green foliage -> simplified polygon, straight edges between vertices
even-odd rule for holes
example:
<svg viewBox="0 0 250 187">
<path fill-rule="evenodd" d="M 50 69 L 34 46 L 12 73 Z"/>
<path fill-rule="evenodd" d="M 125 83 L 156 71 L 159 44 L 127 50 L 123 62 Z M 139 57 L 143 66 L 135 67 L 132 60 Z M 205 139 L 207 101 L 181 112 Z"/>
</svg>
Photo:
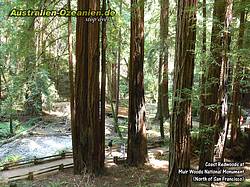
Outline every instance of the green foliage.
<svg viewBox="0 0 250 187">
<path fill-rule="evenodd" d="M 13 129 L 15 134 L 18 134 L 23 132 L 29 129 L 30 128 L 39 121 L 42 119 L 38 117 L 34 117 L 36 118 L 31 118 L 27 121 L 23 123 L 21 123 L 21 122 L 17 120 L 13 120 Z M 0 140 L 8 137 L 12 134 L 10 134 L 9 126 L 9 122 L 0 122 Z"/>
<path fill-rule="evenodd" d="M 157 99 L 157 95 L 158 85 L 155 80 L 157 80 L 157 75 L 151 74 L 147 74 L 146 78 L 145 76 L 144 84 L 146 92 L 146 94 L 149 94 L 149 97 L 156 101 Z"/>
<path fill-rule="evenodd" d="M 128 89 L 128 83 L 126 79 L 122 78 L 120 80 L 120 90 L 121 98 L 126 98 L 128 96 L 129 90 L 128 91 L 129 87 Z"/>
<path fill-rule="evenodd" d="M 198 84 L 194 84 L 194 86 L 192 90 L 192 116 L 198 116 L 200 111 L 200 88 Z"/>
<path fill-rule="evenodd" d="M 2 93 L 6 98 L 1 103 L 1 115 L 8 116 L 15 115 L 17 110 L 26 110 L 36 114 L 40 113 L 42 106 L 50 109 L 53 101 L 57 99 L 58 97 L 54 84 L 52 80 L 54 74 L 49 73 L 52 60 L 58 62 L 62 62 L 60 70 L 64 68 L 64 73 L 67 69 L 67 58 L 65 55 L 52 53 L 54 54 L 52 55 L 48 52 L 48 48 L 52 48 L 56 43 L 58 46 L 56 35 L 52 34 L 54 30 L 54 25 L 58 26 L 50 21 L 53 18 L 44 18 L 43 22 L 38 18 L 19 18 L 7 17 L 10 10 L 14 7 L 26 9 L 32 8 L 33 9 L 39 9 L 42 5 L 40 1 L 34 1 L 27 3 L 20 1 L 14 1 L 9 3 L 3 3 L 1 6 L 1 13 L 2 15 L 0 20 L 2 27 L 0 29 L 1 36 L 0 47 L 0 73 L 2 81 L 1 87 Z M 44 23 L 43 28 L 46 28 L 46 33 L 50 33 L 50 35 L 43 37 L 48 41 L 45 41 L 43 48 L 37 39 L 45 32 L 41 27 L 41 23 Z M 66 37 L 61 36 L 62 39 L 61 46 L 66 48 L 67 42 Z M 62 35 L 67 34 L 67 28 L 60 27 Z M 46 5 L 54 8 L 58 3 Z M 53 59 L 48 60 L 47 56 L 51 56 Z M 51 40 L 55 42 L 53 43 L 46 43 Z"/>
<path fill-rule="evenodd" d="M 23 124 L 23 126 L 30 127 L 34 126 L 37 122 L 41 121 L 41 118 L 39 117 L 35 117 L 31 118 Z"/>
<path fill-rule="evenodd" d="M 48 109 L 51 110 L 53 102 L 57 99 L 58 99 L 58 96 L 57 91 L 54 85 L 54 84 L 49 77 L 48 71 L 45 70 L 41 68 L 41 69 L 37 71 L 37 75 L 36 76 L 35 81 L 31 81 L 32 88 L 34 88 L 34 92 L 33 90 L 32 94 L 42 94 L 42 98 L 43 106 Z M 39 104 L 37 103 L 36 104 L 39 108 Z"/>
<path fill-rule="evenodd" d="M 193 130 L 192 128 L 191 134 L 192 150 L 193 153 L 197 155 L 199 155 L 200 151 L 200 139 L 199 134 L 200 136 L 199 131 L 199 129 L 198 128 L 194 128 Z"/>
<path fill-rule="evenodd" d="M 230 183 L 225 187 L 237 187 L 235 186 L 242 187 L 249 187 L 250 185 L 250 181 L 247 179 L 246 181 L 239 183 L 241 184 Z"/>
<path fill-rule="evenodd" d="M 10 132 L 9 131 L 9 123 L 7 122 L 0 122 L 0 139 L 4 138 L 8 136 L 9 136 Z"/>
<path fill-rule="evenodd" d="M 231 183 L 226 186 L 228 187 L 234 187 L 238 186 L 234 183 Z"/>
<path fill-rule="evenodd" d="M 16 163 L 22 159 L 22 156 L 18 155 L 10 155 L 8 156 L 4 159 L 4 160 L 0 162 L 0 165 L 7 164 L 12 164 Z"/>
<path fill-rule="evenodd" d="M 249 187 L 250 185 L 250 180 L 248 179 L 245 181 L 240 183 L 239 187 Z"/>
</svg>

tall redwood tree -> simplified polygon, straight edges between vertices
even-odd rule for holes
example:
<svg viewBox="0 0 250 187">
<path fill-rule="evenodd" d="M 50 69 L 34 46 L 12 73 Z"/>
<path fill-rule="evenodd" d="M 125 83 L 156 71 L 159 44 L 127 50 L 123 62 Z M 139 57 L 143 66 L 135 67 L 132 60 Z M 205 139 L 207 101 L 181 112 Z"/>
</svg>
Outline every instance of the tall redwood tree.
<svg viewBox="0 0 250 187">
<path fill-rule="evenodd" d="M 206 88 L 204 100 L 203 117 L 202 124 L 203 132 L 200 137 L 201 142 L 200 153 L 200 159 L 199 164 L 200 168 L 204 167 L 205 162 L 210 162 L 213 160 L 214 146 L 214 137 L 215 133 L 214 129 L 216 128 L 216 118 L 219 94 L 218 93 L 219 88 L 220 84 L 219 80 L 220 80 L 221 67 L 222 63 L 222 57 L 221 53 L 222 49 L 222 37 L 221 32 L 224 25 L 225 13 L 225 9 L 226 5 L 225 0 L 214 0 L 213 22 L 211 40 L 211 50 L 210 48 L 212 54 L 213 60 L 208 62 L 208 68 L 207 73 L 205 77 L 206 84 Z"/>
<path fill-rule="evenodd" d="M 171 118 L 170 133 L 170 143 L 169 174 L 168 187 L 187 187 L 191 186 L 191 177 L 188 175 L 184 175 L 178 174 L 178 169 L 190 169 L 190 154 L 190 133 L 192 121 L 191 112 L 191 99 L 193 82 L 194 66 L 194 53 L 195 49 L 196 33 L 196 16 L 197 0 L 179 0 L 178 3 L 177 19 L 176 42 L 175 63 L 174 78 L 173 109 L 173 113 Z"/>
<path fill-rule="evenodd" d="M 144 60 L 144 0 L 131 0 L 131 30 L 130 51 L 129 74 L 129 108 L 128 131 L 128 149 L 127 154 L 128 164 L 136 166 L 144 164 L 147 160 L 147 139 L 146 135 L 145 114 L 144 82 L 143 66 Z"/>
<path fill-rule="evenodd" d="M 99 120 L 100 119 L 99 108 L 99 96 L 100 92 L 99 87 L 99 68 L 100 64 L 99 55 L 99 22 L 90 23 L 86 21 L 86 18 L 82 17 L 77 17 L 76 42 L 76 84 L 75 107 L 75 123 L 73 133 L 73 145 L 75 145 L 74 154 L 74 170 L 76 174 L 80 174 L 86 168 L 88 172 L 98 174 L 103 170 L 104 162 L 104 142 L 103 138 L 104 131 Z M 78 10 L 100 10 L 100 0 L 78 0 Z"/>
<path fill-rule="evenodd" d="M 238 139 L 240 130 L 240 121 L 239 123 L 240 115 L 240 111 L 239 107 L 241 94 L 240 95 L 240 90 L 241 86 L 240 81 L 242 79 L 241 72 L 243 68 L 242 67 L 242 60 L 241 53 L 238 57 L 238 61 L 236 63 L 234 70 L 233 88 L 232 103 L 232 117 L 231 136 L 231 146 L 233 146 L 236 144 L 237 144 Z M 240 23 L 238 39 L 238 48 L 240 51 L 243 47 L 243 41 L 245 30 L 245 24 L 246 16 L 245 6 L 241 8 L 240 15 Z M 245 2 L 245 0 L 241 0 L 241 3 L 244 4 Z"/>
</svg>

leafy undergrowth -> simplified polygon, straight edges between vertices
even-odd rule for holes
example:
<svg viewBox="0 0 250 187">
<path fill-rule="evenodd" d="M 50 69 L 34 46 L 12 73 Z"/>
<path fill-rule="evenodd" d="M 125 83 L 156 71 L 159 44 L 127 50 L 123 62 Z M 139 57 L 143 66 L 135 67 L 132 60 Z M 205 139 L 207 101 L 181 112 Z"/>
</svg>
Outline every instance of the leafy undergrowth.
<svg viewBox="0 0 250 187">
<path fill-rule="evenodd" d="M 16 120 L 13 121 L 13 125 L 14 135 L 16 135 L 21 133 L 29 129 L 41 119 L 38 117 L 32 117 L 26 121 L 22 121 Z M 10 129 L 9 122 L 0 122 L 0 140 L 3 140 L 11 137 L 13 134 L 10 133 Z"/>
<path fill-rule="evenodd" d="M 0 122 L 0 140 L 7 137 L 10 133 L 9 128 L 9 122 Z"/>
</svg>

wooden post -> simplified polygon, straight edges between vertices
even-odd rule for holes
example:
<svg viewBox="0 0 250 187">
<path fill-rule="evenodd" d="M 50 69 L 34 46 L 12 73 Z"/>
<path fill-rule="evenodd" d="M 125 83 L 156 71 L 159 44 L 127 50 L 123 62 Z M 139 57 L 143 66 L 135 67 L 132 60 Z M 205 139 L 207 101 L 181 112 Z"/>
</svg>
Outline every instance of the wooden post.
<svg viewBox="0 0 250 187">
<path fill-rule="evenodd" d="M 64 169 L 64 164 L 60 164 L 62 165 L 59 165 L 59 171 L 63 171 Z"/>
<path fill-rule="evenodd" d="M 66 155 L 64 150 L 61 154 L 61 158 L 64 159 Z"/>
<path fill-rule="evenodd" d="M 33 180 L 34 179 L 34 175 L 33 172 L 29 172 L 28 175 L 28 180 Z"/>
<path fill-rule="evenodd" d="M 35 156 L 34 159 L 34 165 L 38 165 L 38 160 Z"/>
</svg>

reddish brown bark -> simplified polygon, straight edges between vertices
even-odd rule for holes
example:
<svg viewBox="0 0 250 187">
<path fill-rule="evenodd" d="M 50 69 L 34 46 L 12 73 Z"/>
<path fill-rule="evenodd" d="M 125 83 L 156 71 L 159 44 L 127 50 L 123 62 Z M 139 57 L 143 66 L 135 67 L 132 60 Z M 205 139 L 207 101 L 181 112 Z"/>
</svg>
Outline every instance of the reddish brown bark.
<svg viewBox="0 0 250 187">
<path fill-rule="evenodd" d="M 69 65 L 69 72 L 70 88 L 70 102 L 71 120 L 71 129 L 73 137 L 76 138 L 74 137 L 75 133 L 75 126 L 74 121 L 75 115 L 74 110 L 75 112 L 75 102 L 74 98 L 75 92 L 74 87 L 73 72 L 74 74 L 73 67 L 73 62 L 72 58 L 73 48 L 73 43 L 72 26 L 72 18 L 70 17 L 68 17 L 68 47 L 69 57 L 68 61 Z M 73 152 L 76 152 L 76 148 L 78 146 L 74 144 L 75 142 L 73 139 L 72 144 Z M 68 7 L 70 11 L 71 9 L 71 0 L 68 0 Z"/>
<path fill-rule="evenodd" d="M 111 80 L 111 87 L 112 91 L 111 89 L 110 92 L 112 97 L 112 101 L 116 101 L 116 97 L 117 89 L 116 91 L 117 87 L 117 73 L 116 69 L 117 71 L 117 66 L 116 62 L 114 63 L 112 63 L 111 66 L 111 77 L 112 75 Z M 117 59 L 117 52 L 116 55 L 115 59 Z"/>
<path fill-rule="evenodd" d="M 206 95 L 205 88 L 205 69 L 207 65 L 206 56 L 206 36 L 207 38 L 206 31 L 206 10 L 206 0 L 203 0 L 202 10 L 203 18 L 203 25 L 202 42 L 202 47 L 203 59 L 201 62 L 200 69 L 201 67 L 201 77 L 200 86 L 201 90 L 200 99 L 200 121 L 199 125 L 200 131 L 200 135 L 198 136 L 203 136 L 203 125 L 205 121 L 204 116 L 205 98 L 205 93 Z M 198 166 L 201 167 L 203 166 Z"/>
<path fill-rule="evenodd" d="M 229 98 L 228 93 L 228 87 L 229 65 L 229 58 L 228 54 L 229 54 L 231 37 L 229 28 L 232 20 L 232 10 L 233 0 L 226 0 L 226 9 L 224 21 L 223 46 L 222 55 L 222 61 L 220 77 L 220 82 L 219 93 L 218 102 L 217 100 L 218 105 L 221 105 L 216 114 L 218 116 L 215 123 L 217 132 L 215 130 L 215 138 L 219 137 L 217 138 L 219 139 L 215 139 L 216 146 L 214 160 L 219 159 L 217 160 L 223 161 L 224 155 L 225 144 L 227 139 L 228 129 L 229 124 L 228 107 L 229 107 L 228 102 Z"/>
<path fill-rule="evenodd" d="M 80 174 L 86 168 L 88 172 L 98 174 L 102 172 L 104 164 L 104 147 L 103 136 L 104 132 L 100 122 L 99 109 L 99 96 L 100 92 L 99 87 L 99 68 L 100 64 L 99 59 L 99 22 L 90 23 L 86 21 L 86 19 L 82 17 L 77 17 L 76 44 L 76 84 L 75 107 L 75 128 L 73 136 L 73 145 L 76 145 L 74 156 L 74 169 L 75 173 Z M 83 10 L 100 10 L 100 1 L 92 0 L 88 0 L 84 1 L 78 0 L 78 9 Z"/>
<path fill-rule="evenodd" d="M 144 85 L 143 63 L 144 61 L 144 0 L 131 0 L 131 32 L 130 51 L 129 74 L 129 108 L 128 131 L 128 145 L 127 160 L 129 165 L 135 165 L 133 166 L 143 165 L 147 160 L 147 144 L 146 129 L 145 120 L 146 116 L 145 111 Z"/>
<path fill-rule="evenodd" d="M 222 40 L 221 31 L 224 25 L 225 11 L 225 0 L 215 0 L 214 4 L 213 21 L 211 41 L 211 51 L 214 62 L 208 62 L 208 70 L 206 76 L 206 96 L 204 102 L 204 112 L 203 110 L 204 120 L 202 126 L 203 133 L 200 138 L 201 142 L 200 157 L 200 161 L 199 166 L 203 169 L 205 162 L 210 162 L 213 160 L 214 144 L 214 140 L 210 137 L 214 137 L 216 125 L 216 118 L 219 94 L 218 94 L 220 82 L 220 76 L 222 64 L 222 57 L 221 53 L 222 49 Z"/>
<path fill-rule="evenodd" d="M 239 107 L 240 95 L 240 82 L 241 76 L 240 76 L 242 68 L 241 67 L 241 55 L 239 55 L 238 60 L 235 66 L 234 70 L 233 89 L 232 104 L 232 117 L 231 136 L 231 146 L 234 146 L 237 142 L 240 129 L 240 121 L 239 123 L 240 115 Z M 240 14 L 240 23 L 238 41 L 238 48 L 239 50 L 243 48 L 243 40 L 245 29 L 245 7 L 244 7 Z M 242 4 L 246 1 L 245 0 L 241 0 Z"/>
<path fill-rule="evenodd" d="M 157 115 L 156 117 L 160 119 L 160 128 L 161 138 L 164 138 L 163 118 L 168 118 L 169 116 L 168 94 L 168 43 L 167 45 L 168 33 L 169 13 L 169 0 L 162 0 L 161 3 L 160 27 L 160 52 L 159 61 L 158 82 L 158 100 Z M 163 68 L 163 73 L 162 71 Z"/>
<path fill-rule="evenodd" d="M 105 104 L 106 98 L 105 100 L 106 92 L 106 52 L 107 44 L 106 25 L 106 21 L 102 22 L 102 44 L 101 50 L 102 48 L 101 61 L 101 119 L 100 123 L 101 127 L 101 132 L 105 132 Z M 105 160 L 105 154 L 104 145 L 102 145 L 101 148 L 102 156 L 101 160 Z M 102 11 L 104 12 L 106 9 L 106 0 L 103 0 L 102 3 Z M 102 143 L 104 144 L 105 140 L 105 133 L 102 133 L 100 138 L 101 138 Z M 101 165 L 102 168 L 104 168 L 104 162 L 102 162 Z"/>
<path fill-rule="evenodd" d="M 162 53 L 161 55 L 163 68 L 162 85 L 162 114 L 165 119 L 169 118 L 169 114 L 168 91 L 168 44 L 167 39 L 168 41 L 169 23 L 169 0 L 162 0 L 161 9 L 161 17 L 160 21 L 161 37 L 162 43 L 161 41 L 162 49 Z"/>
<path fill-rule="evenodd" d="M 196 41 L 196 13 L 197 1 L 193 0 L 185 1 L 187 0 L 182 0 L 178 2 L 177 24 L 176 39 L 175 66 L 174 75 L 174 89 L 173 98 L 175 98 L 173 101 L 173 112 L 171 120 L 170 131 L 170 143 L 169 174 L 168 187 L 186 187 L 191 186 L 191 177 L 188 175 L 182 175 L 178 174 L 178 169 L 190 169 L 190 133 L 192 121 L 191 118 L 191 97 L 193 81 L 195 41 Z"/>
<path fill-rule="evenodd" d="M 119 28 L 118 39 L 119 37 L 118 43 L 119 41 L 118 45 L 118 49 L 117 66 L 117 78 L 116 87 L 117 85 L 116 92 L 116 112 L 115 110 L 116 114 L 115 114 L 116 116 L 116 125 L 118 122 L 118 116 L 119 110 L 120 96 L 119 98 L 120 90 L 120 78 L 121 62 L 121 53 L 122 39 L 122 35 L 121 30 L 122 32 L 121 28 Z M 121 0 L 120 3 L 119 7 L 120 11 L 120 16 L 122 16 L 122 5 L 123 1 Z"/>
</svg>

